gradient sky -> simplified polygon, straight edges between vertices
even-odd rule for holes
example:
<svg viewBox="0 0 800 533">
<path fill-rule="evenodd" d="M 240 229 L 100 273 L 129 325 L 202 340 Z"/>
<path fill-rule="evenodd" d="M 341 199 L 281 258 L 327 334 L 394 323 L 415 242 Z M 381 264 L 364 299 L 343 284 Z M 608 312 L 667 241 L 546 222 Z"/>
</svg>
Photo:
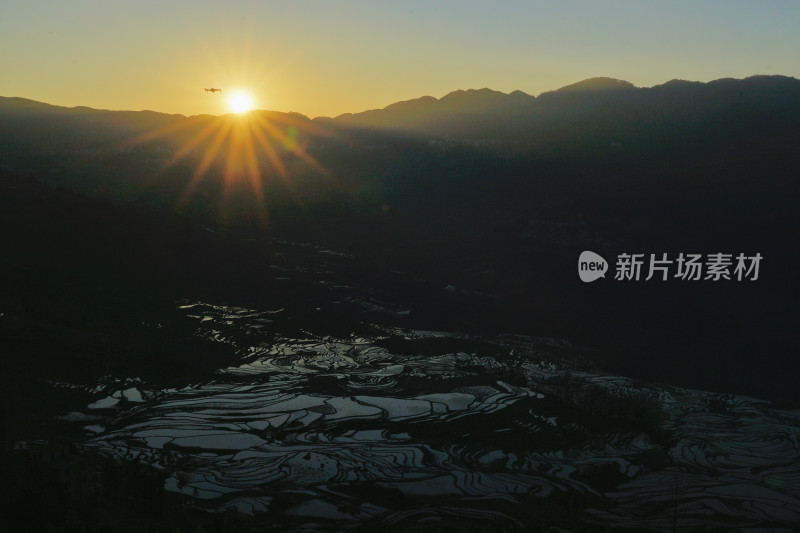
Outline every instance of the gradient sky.
<svg viewBox="0 0 800 533">
<path fill-rule="evenodd" d="M 322 1 L 300 0 L 262 1 L 217 0 L 169 1 L 1 1 L 0 12 L 0 95 L 24 97 L 59 105 L 194 114 L 225 114 L 224 95 L 205 93 L 203 87 L 222 87 L 228 95 L 237 86 L 251 90 L 258 108 L 298 112 L 313 116 L 355 112 L 425 95 L 440 97 L 453 90 L 488 87 L 506 92 L 518 89 L 534 95 L 594 76 L 608 76 L 627 80 L 638 86 L 651 86 L 676 78 L 701 81 L 758 74 L 778 74 L 800 77 L 800 0 L 684 0 L 434 1 Z"/>
</svg>

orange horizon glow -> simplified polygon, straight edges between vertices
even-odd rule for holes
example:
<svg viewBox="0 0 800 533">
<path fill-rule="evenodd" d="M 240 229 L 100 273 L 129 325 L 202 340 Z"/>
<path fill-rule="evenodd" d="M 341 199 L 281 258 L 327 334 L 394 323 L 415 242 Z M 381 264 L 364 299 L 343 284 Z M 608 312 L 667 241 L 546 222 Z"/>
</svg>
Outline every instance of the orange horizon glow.
<svg viewBox="0 0 800 533">
<path fill-rule="evenodd" d="M 518 90 L 535 96 L 597 75 L 626 80 L 641 88 L 681 79 L 705 82 L 720 78 L 772 74 L 800 77 L 796 51 L 800 45 L 800 33 L 796 32 L 800 2 L 777 1 L 768 9 L 758 9 L 754 3 L 711 0 L 702 3 L 685 1 L 641 5 L 623 1 L 526 2 L 497 6 L 479 2 L 452 8 L 436 2 L 367 2 L 321 3 L 226 2 L 160 3 L 156 14 L 148 3 L 85 2 L 77 4 L 44 0 L 40 2 L 11 2 L 0 18 L 0 46 L 10 53 L 0 54 L 0 96 L 15 96 L 66 107 L 85 106 L 97 109 L 147 110 L 188 116 L 229 113 L 228 93 L 244 87 L 255 101 L 252 107 L 317 117 L 360 112 L 427 95 L 439 97 L 455 90 L 486 87 L 507 93 Z M 223 93 L 206 93 L 203 88 L 223 88 Z"/>
</svg>

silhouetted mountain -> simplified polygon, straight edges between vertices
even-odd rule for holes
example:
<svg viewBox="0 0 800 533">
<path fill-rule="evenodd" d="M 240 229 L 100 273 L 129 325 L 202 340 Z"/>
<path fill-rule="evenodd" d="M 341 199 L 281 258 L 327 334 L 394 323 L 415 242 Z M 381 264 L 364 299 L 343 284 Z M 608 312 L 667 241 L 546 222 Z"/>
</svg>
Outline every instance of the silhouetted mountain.
<svg viewBox="0 0 800 533">
<path fill-rule="evenodd" d="M 429 138 L 446 136 L 458 139 L 487 140 L 544 145 L 546 150 L 555 149 L 566 142 L 593 145 L 608 143 L 636 142 L 676 128 L 691 127 L 720 113 L 728 111 L 730 106 L 749 107 L 754 112 L 783 109 L 796 112 L 800 95 L 800 82 L 794 78 L 757 76 L 742 80 L 720 80 L 706 84 L 674 81 L 651 88 L 636 88 L 630 83 L 610 78 L 594 78 L 534 97 L 518 91 L 506 94 L 486 89 L 453 92 L 437 100 L 430 97 L 394 104 L 383 109 L 339 116 L 332 123 L 339 126 L 400 131 Z"/>
<path fill-rule="evenodd" d="M 604 77 L 535 97 L 519 92 L 506 94 L 486 89 L 453 92 L 441 98 L 425 97 L 362 113 L 315 121 L 296 114 L 257 112 L 245 123 L 241 117 L 182 116 L 59 108 L 17 99 L 0 100 L 0 164 L 23 174 L 32 173 L 48 183 L 165 210 L 177 210 L 210 227 L 226 226 L 239 233 L 315 242 L 339 250 L 351 250 L 363 263 L 402 271 L 496 296 L 500 305 L 469 309 L 463 319 L 475 327 L 559 335 L 602 348 L 610 364 L 653 378 L 785 396 L 790 389 L 786 371 L 790 324 L 797 319 L 794 267 L 800 259 L 786 229 L 797 227 L 800 81 L 784 76 L 757 77 L 701 83 L 675 80 L 647 89 Z M 770 273 L 754 285 L 730 284 L 719 290 L 707 284 L 608 284 L 588 288 L 575 282 L 574 261 L 583 248 L 603 253 L 762 252 Z M 254 158 L 245 162 L 250 149 L 236 143 L 249 137 Z M 761 353 L 758 368 L 749 367 L 753 351 Z M 258 125 L 259 131 L 235 129 L 237 124 Z M 459 316 L 452 308 L 441 316 Z M 714 366 L 724 357 L 725 369 Z"/>
<path fill-rule="evenodd" d="M 28 99 L 17 97 L 4 97 L 0 96 L 0 106 L 4 111 L 6 113 L 11 113 L 15 111 L 21 111 L 46 110 L 67 109 L 60 107 Z"/>
</svg>

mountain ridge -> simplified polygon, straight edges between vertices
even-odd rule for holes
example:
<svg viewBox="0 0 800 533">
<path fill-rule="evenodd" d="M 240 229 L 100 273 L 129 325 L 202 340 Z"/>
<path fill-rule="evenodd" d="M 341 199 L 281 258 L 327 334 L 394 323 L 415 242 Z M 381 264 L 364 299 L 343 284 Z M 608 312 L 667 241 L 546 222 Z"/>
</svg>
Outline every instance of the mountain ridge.
<svg viewBox="0 0 800 533">
<path fill-rule="evenodd" d="M 624 80 L 607 77 L 594 77 L 580 81 L 576 83 L 559 88 L 555 92 L 597 91 L 618 90 L 627 90 L 638 88 L 633 84 Z"/>
<path fill-rule="evenodd" d="M 629 82 L 612 78 L 592 78 L 534 96 L 518 90 L 506 93 L 485 88 L 452 91 L 439 98 L 429 96 L 393 103 L 381 109 L 374 109 L 356 113 L 346 113 L 331 119 L 318 119 L 343 123 L 351 126 L 384 128 L 395 127 L 416 131 L 438 126 L 432 123 L 440 119 L 447 121 L 455 114 L 472 115 L 484 115 L 499 114 L 515 123 L 523 119 L 541 118 L 542 112 L 555 112 L 559 106 L 569 114 L 569 107 L 578 114 L 590 107 L 601 107 L 609 103 L 621 108 L 628 104 L 637 106 L 659 98 L 666 94 L 687 91 L 695 93 L 695 99 L 708 101 L 730 99 L 731 95 L 744 98 L 757 91 L 793 91 L 800 96 L 800 81 L 791 76 L 752 76 L 741 79 L 729 78 L 704 82 L 673 80 L 650 87 L 637 87 Z M 591 112 L 602 111 L 594 108 Z"/>
<path fill-rule="evenodd" d="M 517 89 L 507 93 L 486 87 L 479 89 L 455 89 L 438 98 L 427 95 L 391 103 L 383 107 L 354 112 L 343 113 L 333 117 L 321 116 L 312 118 L 297 112 L 285 112 L 269 110 L 256 110 L 254 112 L 296 116 L 311 120 L 342 121 L 374 117 L 382 113 L 412 113 L 440 108 L 449 112 L 467 112 L 471 106 L 480 103 L 496 106 L 513 102 L 518 104 L 529 105 L 543 97 L 614 92 L 622 91 L 631 93 L 680 89 L 720 88 L 741 86 L 778 87 L 790 85 L 800 86 L 800 80 L 791 76 L 775 75 L 754 75 L 743 78 L 722 78 L 704 82 L 680 79 L 674 79 L 649 87 L 638 87 L 627 81 L 609 77 L 592 77 L 549 91 L 545 91 L 536 96 Z M 113 113 L 140 113 L 155 116 L 161 115 L 177 118 L 214 117 L 226 116 L 230 114 L 215 115 L 204 113 L 193 115 L 187 115 L 148 110 L 114 110 L 80 106 L 63 106 L 17 96 L 0 96 L 0 113 L 12 110 L 36 110 L 78 113 L 104 112 Z"/>
</svg>

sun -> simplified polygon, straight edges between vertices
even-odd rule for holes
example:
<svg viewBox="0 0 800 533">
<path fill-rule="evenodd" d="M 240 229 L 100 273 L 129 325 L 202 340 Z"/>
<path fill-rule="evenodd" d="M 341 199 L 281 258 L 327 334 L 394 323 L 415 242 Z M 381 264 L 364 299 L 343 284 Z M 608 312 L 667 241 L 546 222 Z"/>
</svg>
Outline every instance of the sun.
<svg viewBox="0 0 800 533">
<path fill-rule="evenodd" d="M 245 113 L 253 109 L 254 103 L 252 96 L 247 91 L 237 90 L 231 94 L 227 101 L 229 109 L 234 113 L 240 114 Z"/>
</svg>

